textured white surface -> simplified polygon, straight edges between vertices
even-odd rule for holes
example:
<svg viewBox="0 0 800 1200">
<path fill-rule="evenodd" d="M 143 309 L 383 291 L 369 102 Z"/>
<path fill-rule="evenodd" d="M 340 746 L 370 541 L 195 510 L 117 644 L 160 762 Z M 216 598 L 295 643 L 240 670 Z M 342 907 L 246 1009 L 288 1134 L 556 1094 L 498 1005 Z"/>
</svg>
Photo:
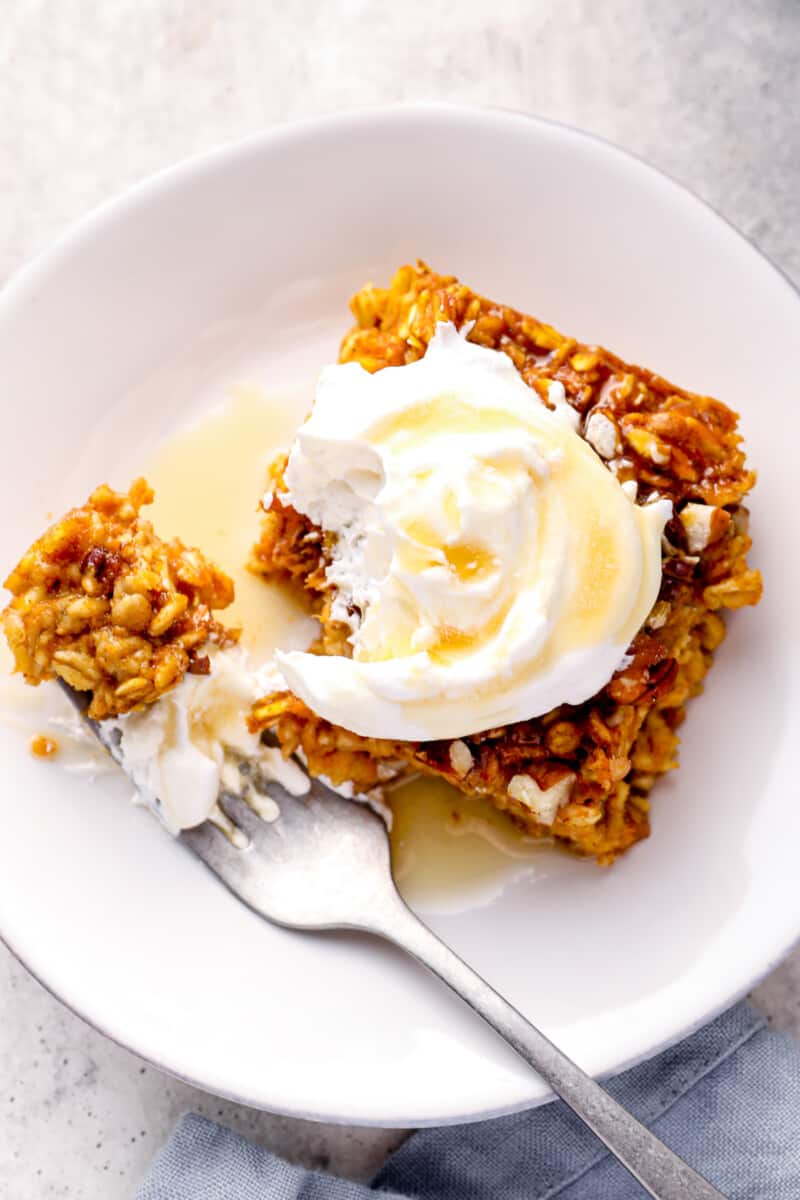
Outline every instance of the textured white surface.
<svg viewBox="0 0 800 1200">
<path fill-rule="evenodd" d="M 363 0 L 287 5 L 268 0 L 121 0 L 95 7 L 73 0 L 6 0 L 0 32 L 0 283 L 91 206 L 173 161 L 280 121 L 344 106 L 429 98 L 514 107 L 573 123 L 623 144 L 689 184 L 757 242 L 796 280 L 800 275 L 795 114 L 800 102 L 800 11 L 792 0 L 769 0 L 756 7 L 743 0 L 655 7 L 640 0 L 611 0 L 600 7 L 589 0 L 509 0 L 489 24 L 483 5 L 467 0 L 456 7 L 441 0 L 407 0 L 395 10 Z M 367 1175 L 398 1135 L 314 1126 L 229 1105 L 162 1076 L 95 1034 L 59 1006 L 2 951 L 3 1020 L 0 1024 L 0 1193 L 22 1200 L 64 1196 L 116 1200 L 131 1196 L 135 1182 L 178 1115 L 189 1108 L 214 1116 L 290 1157 L 355 1175 Z M 777 1024 L 800 1031 L 800 958 L 794 956 L 755 993 Z"/>
</svg>

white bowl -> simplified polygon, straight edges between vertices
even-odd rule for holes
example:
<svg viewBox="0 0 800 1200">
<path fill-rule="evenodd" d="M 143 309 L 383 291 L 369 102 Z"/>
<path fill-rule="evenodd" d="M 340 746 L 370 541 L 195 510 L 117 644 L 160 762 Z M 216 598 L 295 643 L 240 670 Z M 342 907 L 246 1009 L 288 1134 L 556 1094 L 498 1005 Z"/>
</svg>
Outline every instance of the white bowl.
<svg viewBox="0 0 800 1200">
<path fill-rule="evenodd" d="M 753 505 L 754 558 L 766 576 L 765 602 L 735 617 L 704 696 L 692 705 L 683 740 L 681 769 L 654 793 L 653 836 L 607 871 L 545 850 L 539 872 L 481 909 L 431 918 L 434 928 L 588 1070 L 602 1075 L 649 1054 L 727 1006 L 778 960 L 800 933 L 797 851 L 800 835 L 794 716 L 798 702 L 798 508 L 796 477 L 796 357 L 800 304 L 789 284 L 734 230 L 685 190 L 619 149 L 570 129 L 507 113 L 421 106 L 340 115 L 284 128 L 165 172 L 89 217 L 8 287 L 0 300 L 0 362 L 7 456 L 2 478 L 3 525 L 0 562 L 10 566 L 49 513 L 78 500 L 102 477 L 124 484 L 123 470 L 257 358 L 269 380 L 312 379 L 349 323 L 346 299 L 364 280 L 387 281 L 396 266 L 419 256 L 482 291 L 740 409 L 750 458 L 761 474 Z M 269 927 L 238 904 L 144 813 L 129 806 L 120 778 L 90 783 L 33 760 L 17 730 L 1 727 L 0 929 L 11 948 L 55 994 L 102 1031 L 167 1070 L 254 1105 L 332 1120 L 404 1125 L 467 1119 L 537 1103 L 545 1089 L 459 1002 L 397 953 L 356 937 L 306 937 Z"/>
</svg>

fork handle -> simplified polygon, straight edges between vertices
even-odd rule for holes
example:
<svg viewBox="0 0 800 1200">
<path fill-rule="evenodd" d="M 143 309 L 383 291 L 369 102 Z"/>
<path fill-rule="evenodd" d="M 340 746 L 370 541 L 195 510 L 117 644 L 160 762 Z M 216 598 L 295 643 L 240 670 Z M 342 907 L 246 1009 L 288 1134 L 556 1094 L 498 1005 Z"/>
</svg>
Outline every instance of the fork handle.
<svg viewBox="0 0 800 1200">
<path fill-rule="evenodd" d="M 655 1200 L 725 1200 L 722 1194 L 658 1139 L 548 1039 L 412 913 L 398 896 L 398 902 L 379 915 L 374 913 L 372 929 L 412 955 L 453 990 L 519 1054 L 571 1108 Z"/>
</svg>

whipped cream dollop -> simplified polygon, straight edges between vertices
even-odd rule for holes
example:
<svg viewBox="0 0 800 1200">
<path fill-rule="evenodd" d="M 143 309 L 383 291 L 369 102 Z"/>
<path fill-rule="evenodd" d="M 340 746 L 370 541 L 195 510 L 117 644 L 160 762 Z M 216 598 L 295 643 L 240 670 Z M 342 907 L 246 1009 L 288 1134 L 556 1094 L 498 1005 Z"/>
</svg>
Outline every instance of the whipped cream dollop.
<svg viewBox="0 0 800 1200">
<path fill-rule="evenodd" d="M 295 762 L 284 760 L 278 748 L 263 745 L 258 734 L 251 734 L 245 722 L 253 701 L 275 686 L 275 678 L 266 679 L 263 674 L 274 669 L 270 666 L 258 672 L 250 667 L 246 653 L 238 647 L 223 649 L 209 644 L 204 651 L 211 661 L 208 675 L 187 674 L 179 684 L 145 708 L 100 723 L 106 731 L 118 731 L 120 764 L 134 783 L 140 800 L 152 808 L 172 833 L 201 824 L 213 814 L 221 789 L 242 790 L 235 762 L 246 758 L 266 780 L 276 781 L 292 794 L 303 794 L 309 787 L 307 776 Z"/>
<path fill-rule="evenodd" d="M 422 360 L 370 374 L 356 363 L 328 366 L 320 376 L 313 411 L 296 436 L 284 476 L 289 493 L 280 497 L 336 538 L 326 576 L 335 591 L 333 616 L 351 625 L 353 658 L 280 652 L 276 659 L 289 687 L 322 717 L 362 735 L 403 740 L 454 738 L 541 715 L 561 703 L 579 704 L 607 684 L 656 599 L 661 579 L 661 535 L 672 506 L 662 499 L 640 507 L 577 431 L 578 415 L 566 402 L 561 384 L 550 384 L 551 410 L 523 380 L 506 354 L 468 343 L 452 325 L 440 324 Z"/>
</svg>

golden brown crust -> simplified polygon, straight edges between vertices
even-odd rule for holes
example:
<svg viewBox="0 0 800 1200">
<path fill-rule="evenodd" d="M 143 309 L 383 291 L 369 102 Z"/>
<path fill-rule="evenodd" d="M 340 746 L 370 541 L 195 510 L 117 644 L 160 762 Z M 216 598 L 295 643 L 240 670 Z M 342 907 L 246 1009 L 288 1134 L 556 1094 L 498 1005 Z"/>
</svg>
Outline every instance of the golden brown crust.
<svg viewBox="0 0 800 1200">
<path fill-rule="evenodd" d="M 509 355 L 525 381 L 547 401 L 547 387 L 553 380 L 562 383 L 569 401 L 586 419 L 593 410 L 610 418 L 622 443 L 620 456 L 633 464 L 621 470 L 620 478 L 632 478 L 676 502 L 694 499 L 718 506 L 738 503 L 754 484 L 754 474 L 746 469 L 737 429 L 737 414 L 719 401 L 678 388 L 650 370 L 626 363 L 602 347 L 584 345 L 534 318 L 474 294 L 453 276 L 439 276 L 422 263 L 399 269 L 387 290 L 366 285 L 350 302 L 357 323 L 344 338 L 341 350 L 341 361 L 358 361 L 368 370 L 411 362 L 423 355 L 439 321 L 452 321 L 458 328 L 472 321 L 468 340 Z"/>
<path fill-rule="evenodd" d="M 233 582 L 200 553 L 176 540 L 165 542 L 156 536 L 150 523 L 139 516 L 140 507 L 153 501 L 153 492 L 141 478 L 123 495 L 103 485 L 95 490 L 84 506 L 71 510 L 30 547 L 4 583 L 14 596 L 1 618 L 18 669 L 32 685 L 57 676 L 77 690 L 93 692 L 89 715 L 99 720 L 153 701 L 181 680 L 187 671 L 204 672 L 208 663 L 199 652 L 205 642 L 230 643 L 239 636 L 216 622 L 211 610 L 225 608 L 233 599 Z"/>
<path fill-rule="evenodd" d="M 534 836 L 557 836 L 571 849 L 606 863 L 649 832 L 647 796 L 658 776 L 677 765 L 678 732 L 687 700 L 698 693 L 726 628 L 715 610 L 757 603 L 761 593 L 761 576 L 747 566 L 747 515 L 740 502 L 755 481 L 740 448 L 736 414 L 718 401 L 677 388 L 652 372 L 625 363 L 602 348 L 584 346 L 529 317 L 475 295 L 452 277 L 438 276 L 423 265 L 401 268 L 387 290 L 366 286 L 350 302 L 358 324 L 343 338 L 341 360 L 359 362 L 370 371 L 410 362 L 423 355 L 438 321 L 473 322 L 469 340 L 509 354 L 523 378 L 546 402 L 549 383 L 561 381 L 571 404 L 582 414 L 582 431 L 591 441 L 589 421 L 594 414 L 606 420 L 604 449 L 618 478 L 636 480 L 642 500 L 653 490 L 673 500 L 676 512 L 665 534 L 661 593 L 645 626 L 631 645 L 630 661 L 597 696 L 579 706 L 564 706 L 539 718 L 462 739 L 455 752 L 451 742 L 397 743 L 360 738 L 318 718 L 288 692 L 267 697 L 253 708 L 252 728 L 273 728 L 286 754 L 302 748 L 312 773 L 368 788 L 380 780 L 380 763 L 397 762 L 447 779 L 464 792 L 484 797 L 516 818 Z M 348 654 L 347 629 L 331 621 L 325 535 L 281 500 L 281 463 L 274 469 L 274 493 L 251 564 L 260 573 L 293 579 L 304 591 L 323 623 L 319 652 Z M 543 791 L 575 780 L 551 827 L 541 823 L 513 780 L 521 774 Z"/>
</svg>

